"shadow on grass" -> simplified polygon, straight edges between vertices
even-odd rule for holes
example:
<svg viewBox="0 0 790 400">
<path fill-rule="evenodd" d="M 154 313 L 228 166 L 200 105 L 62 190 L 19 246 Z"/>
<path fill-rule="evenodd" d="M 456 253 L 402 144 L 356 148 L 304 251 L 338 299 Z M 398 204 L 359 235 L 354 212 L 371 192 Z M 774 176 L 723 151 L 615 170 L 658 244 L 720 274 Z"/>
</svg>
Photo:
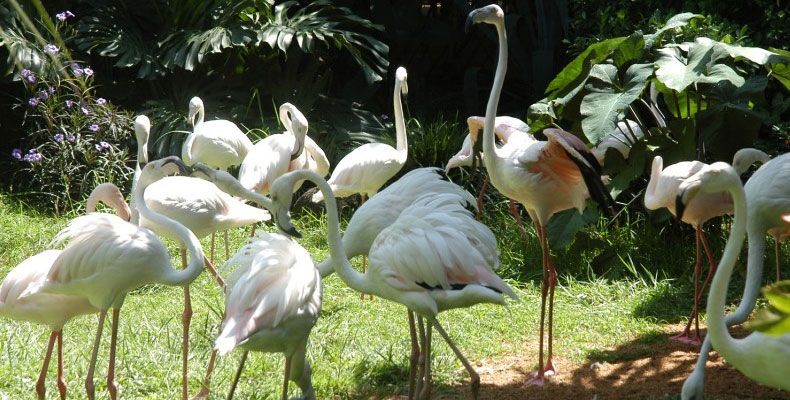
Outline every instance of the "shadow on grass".
<svg viewBox="0 0 790 400">
<path fill-rule="evenodd" d="M 696 349 L 668 339 L 669 333 L 654 332 L 639 337 L 613 349 L 590 352 L 585 363 L 576 366 L 564 360 L 558 361 L 559 374 L 541 387 L 524 385 L 531 379 L 532 367 L 535 363 L 535 355 L 527 354 L 525 358 L 501 362 L 496 360 L 481 372 L 481 382 L 480 399 L 498 399 L 502 400 L 519 399 L 674 399 L 679 398 L 679 393 L 683 382 L 693 369 L 697 356 Z M 706 382 L 706 398 L 717 400 L 744 399 L 790 399 L 790 393 L 764 387 L 753 382 L 727 364 L 714 353 L 707 365 Z M 448 399 L 469 398 L 468 380 L 457 384 L 436 387 L 436 399 Z M 679 331 L 682 327 L 678 325 L 672 325 Z"/>
<path fill-rule="evenodd" d="M 634 307 L 632 315 L 637 318 L 648 318 L 664 322 L 673 323 L 684 321 L 691 311 L 693 300 L 693 289 L 690 285 L 682 284 L 674 284 L 669 284 L 659 285 Z"/>
</svg>

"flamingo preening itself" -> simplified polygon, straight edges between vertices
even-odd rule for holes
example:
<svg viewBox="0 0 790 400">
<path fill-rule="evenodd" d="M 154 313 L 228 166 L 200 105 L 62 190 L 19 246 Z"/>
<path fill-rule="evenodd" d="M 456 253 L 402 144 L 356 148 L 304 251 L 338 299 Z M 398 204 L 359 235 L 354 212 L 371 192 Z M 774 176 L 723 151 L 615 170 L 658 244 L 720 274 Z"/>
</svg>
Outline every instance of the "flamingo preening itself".
<svg viewBox="0 0 790 400">
<path fill-rule="evenodd" d="M 198 97 L 193 97 L 189 103 L 188 121 L 193 128 L 193 132 L 189 134 L 183 143 L 181 157 L 186 165 L 191 165 L 195 162 L 202 162 L 212 167 L 225 170 L 232 166 L 240 165 L 245 156 L 253 149 L 253 142 L 232 122 L 225 120 L 216 120 L 204 121 L 205 112 L 202 100 Z"/>
<path fill-rule="evenodd" d="M 694 283 L 694 302 L 689 319 L 683 331 L 672 338 L 679 341 L 697 346 L 702 342 L 699 331 L 698 305 L 703 293 L 715 270 L 716 262 L 704 233 L 703 226 L 707 221 L 715 217 L 732 213 L 733 209 L 732 200 L 726 192 L 718 193 L 703 193 L 698 196 L 686 207 L 681 221 L 693 226 L 695 230 L 696 258 L 693 277 Z M 676 163 L 663 168 L 663 159 L 659 155 L 653 158 L 650 180 L 645 191 L 644 202 L 646 208 L 652 210 L 666 207 L 673 215 L 677 215 L 675 207 L 675 200 L 680 184 L 684 180 L 706 167 L 707 164 L 697 161 L 685 161 Z M 739 173 L 743 173 L 754 163 L 759 161 L 764 163 L 769 159 L 768 155 L 756 149 L 746 148 L 738 151 L 734 156 L 733 164 Z M 701 244 L 707 256 L 710 269 L 707 277 L 700 288 L 701 252 Z M 695 323 L 695 334 L 691 333 L 691 324 Z"/>
<path fill-rule="evenodd" d="M 707 306 L 708 335 L 712 346 L 729 363 L 748 377 L 766 386 L 790 390 L 790 333 L 771 335 L 755 332 L 743 338 L 733 338 L 728 331 L 728 322 L 734 322 L 725 313 L 728 284 L 747 233 L 749 237 L 748 267 L 756 266 L 759 274 L 749 271 L 746 284 L 744 298 L 741 304 L 748 308 L 753 307 L 756 295 L 754 287 L 760 285 L 766 231 L 772 227 L 786 225 L 790 215 L 790 180 L 790 155 L 785 154 L 766 163 L 750 178 L 745 191 L 740 180 L 740 174 L 727 164 L 719 162 L 705 167 L 684 181 L 680 186 L 677 198 L 677 215 L 682 218 L 685 207 L 696 197 L 703 194 L 715 194 L 726 190 L 732 198 L 734 206 L 734 218 L 731 231 L 720 262 L 712 280 Z M 684 384 L 684 396 L 702 396 L 702 384 L 697 374 L 689 385 L 688 390 L 696 386 L 699 391 L 687 390 Z"/>
<path fill-rule="evenodd" d="M 549 141 L 525 140 L 515 149 L 505 152 L 496 147 L 494 135 L 494 125 L 498 101 L 502 90 L 507 64 L 507 41 L 504 23 L 504 13 L 498 5 L 493 4 L 471 11 L 466 21 L 467 30 L 472 24 L 483 23 L 494 25 L 498 34 L 499 52 L 493 87 L 487 105 L 482 139 L 483 160 L 492 185 L 504 195 L 517 201 L 523 205 L 535 224 L 543 254 L 543 278 L 541 292 L 541 305 L 539 349 L 539 363 L 536 377 L 529 383 L 542 384 L 546 375 L 557 372 L 552 360 L 553 308 L 554 293 L 557 281 L 557 273 L 548 248 L 546 225 L 553 214 L 571 208 L 583 211 L 587 197 L 592 197 L 607 212 L 614 216 L 612 199 L 601 180 L 601 168 L 594 156 L 581 140 L 569 133 L 558 129 L 543 130 Z M 543 362 L 543 344 L 547 299 L 548 303 L 548 354 L 545 366 Z"/>
</svg>

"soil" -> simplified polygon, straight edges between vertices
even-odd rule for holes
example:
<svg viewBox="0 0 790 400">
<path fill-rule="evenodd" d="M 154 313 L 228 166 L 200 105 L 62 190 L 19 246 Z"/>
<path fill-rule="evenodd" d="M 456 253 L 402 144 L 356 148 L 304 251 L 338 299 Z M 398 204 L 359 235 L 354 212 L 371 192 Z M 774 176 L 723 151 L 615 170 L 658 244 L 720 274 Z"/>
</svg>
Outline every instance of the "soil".
<svg viewBox="0 0 790 400">
<path fill-rule="evenodd" d="M 698 355 L 698 348 L 667 339 L 668 337 L 682 331 L 683 325 L 669 325 L 664 336 L 638 339 L 611 350 L 596 353 L 583 363 L 574 363 L 562 358 L 554 359 L 559 374 L 549 379 L 542 387 L 524 385 L 530 380 L 537 361 L 534 349 L 526 349 L 523 355 L 478 362 L 475 366 L 481 378 L 480 398 L 501 400 L 542 399 L 602 400 L 609 399 L 668 399 L 678 398 L 684 380 L 692 371 Z M 790 399 L 790 392 L 765 387 L 753 382 L 725 362 L 716 352 L 712 352 L 707 364 L 705 387 L 706 398 L 717 400 L 754 399 Z M 469 398 L 468 380 L 456 386 L 436 388 L 434 399 Z"/>
</svg>

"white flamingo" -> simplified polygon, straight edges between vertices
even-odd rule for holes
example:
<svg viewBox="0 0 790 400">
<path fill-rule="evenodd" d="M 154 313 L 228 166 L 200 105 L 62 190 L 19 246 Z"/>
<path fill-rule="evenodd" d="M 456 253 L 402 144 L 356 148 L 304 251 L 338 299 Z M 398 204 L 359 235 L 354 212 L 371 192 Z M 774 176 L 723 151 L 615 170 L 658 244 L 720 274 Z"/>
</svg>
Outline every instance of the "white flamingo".
<svg viewBox="0 0 790 400">
<path fill-rule="evenodd" d="M 335 270 L 350 287 L 358 291 L 371 294 L 405 305 L 410 312 L 410 324 L 413 320 L 411 311 L 428 319 L 427 335 L 421 335 L 425 363 L 417 391 L 422 398 L 430 398 L 430 354 L 431 326 L 436 328 L 472 376 L 473 397 L 477 398 L 479 378 L 474 369 L 458 349 L 436 319 L 439 312 L 453 308 L 466 307 L 479 303 L 504 304 L 504 296 L 516 297 L 512 290 L 494 272 L 499 263 L 495 237 L 487 227 L 475 220 L 471 212 L 462 206 L 453 195 L 428 193 L 415 200 L 391 224 L 375 237 L 369 253 L 371 265 L 366 273 L 359 273 L 351 267 L 340 237 L 337 208 L 332 189 L 323 179 L 309 171 L 295 171 L 278 179 L 272 189 L 273 214 L 280 230 L 295 236 L 300 236 L 291 223 L 289 210 L 292 198 L 291 187 L 296 180 L 305 179 L 313 181 L 324 194 L 328 225 L 328 240 Z M 412 337 L 411 378 L 414 374 L 418 352 L 414 351 L 417 338 L 412 324 L 410 330 Z M 410 378 L 410 396 L 413 391 Z"/>
<path fill-rule="evenodd" d="M 493 4 L 472 11 L 467 18 L 466 24 L 467 30 L 472 24 L 485 23 L 494 25 L 498 35 L 499 53 L 494 83 L 488 102 L 482 140 L 483 160 L 492 184 L 504 195 L 517 201 L 525 207 L 536 226 L 543 253 L 543 272 L 539 350 L 539 362 L 537 376 L 529 383 L 542 385 L 546 371 L 552 375 L 556 370 L 552 360 L 553 302 L 557 278 L 555 268 L 549 251 L 545 227 L 549 219 L 554 213 L 572 208 L 582 211 L 586 200 L 590 196 L 613 216 L 612 199 L 601 181 L 601 169 L 595 158 L 583 142 L 571 134 L 558 129 L 545 129 L 544 134 L 548 137 L 548 141 L 529 140 L 519 144 L 518 148 L 508 152 L 498 149 L 495 144 L 494 129 L 495 116 L 507 66 L 507 41 L 504 23 L 504 13 L 498 5 Z M 543 337 L 547 296 L 548 300 L 548 356 L 544 369 L 543 358 Z"/>
<path fill-rule="evenodd" d="M 316 399 L 311 380 L 311 368 L 305 357 L 308 337 L 320 314 L 322 289 L 320 276 L 310 255 L 303 247 L 285 235 L 263 232 L 238 251 L 226 264 L 239 267 L 228 278 L 225 314 L 221 332 L 214 344 L 220 355 L 224 355 L 236 347 L 242 348 L 244 352 L 227 398 L 232 398 L 249 351 L 280 352 L 286 356 L 282 399 L 287 400 L 289 379 L 293 381 L 302 389 L 301 399 Z"/>
<path fill-rule="evenodd" d="M 168 285 L 181 286 L 190 284 L 202 271 L 205 257 L 197 237 L 182 225 L 175 221 L 151 211 L 145 204 L 143 196 L 146 187 L 155 180 L 186 168 L 178 158 L 173 157 L 147 163 L 142 170 L 134 196 L 141 217 L 154 222 L 178 238 L 189 249 L 190 259 L 187 269 L 179 271 L 172 268 L 166 247 L 152 231 L 132 224 L 112 215 L 93 213 L 74 219 L 56 236 L 54 243 L 68 243 L 59 256 L 55 259 L 44 283 L 37 289 L 45 293 L 86 297 L 92 307 L 100 310 L 98 327 L 85 383 L 89 400 L 95 399 L 94 372 L 106 314 L 112 308 L 112 330 L 107 378 L 107 387 L 112 399 L 117 399 L 117 384 L 115 380 L 115 359 L 119 313 L 128 292 L 148 283 L 160 283 Z"/>
<path fill-rule="evenodd" d="M 234 123 L 226 120 L 218 120 L 204 121 L 205 112 L 202 100 L 198 97 L 193 97 L 189 103 L 189 112 L 188 119 L 193 128 L 193 132 L 188 135 L 183 144 L 181 157 L 186 164 L 190 165 L 195 162 L 202 162 L 213 167 L 225 170 L 232 166 L 239 165 L 245 157 L 253 148 L 253 143 Z"/>
<path fill-rule="evenodd" d="M 347 197 L 354 194 L 359 193 L 361 197 L 361 202 L 365 202 L 365 195 L 369 198 L 376 194 L 384 184 L 401 170 L 408 157 L 408 147 L 401 95 L 408 93 L 407 72 L 405 68 L 400 67 L 396 70 L 393 97 L 394 117 L 396 133 L 396 147 L 381 143 L 371 143 L 365 144 L 353 150 L 339 161 L 328 181 L 336 197 Z M 320 191 L 311 198 L 315 202 L 319 202 L 324 198 Z"/>
<path fill-rule="evenodd" d="M 672 339 L 694 345 L 699 345 L 701 340 L 699 332 L 698 304 L 707 285 L 715 270 L 716 261 L 711 251 L 702 226 L 712 218 L 727 214 L 731 214 L 733 209 L 732 200 L 725 192 L 712 194 L 704 193 L 696 197 L 694 201 L 686 207 L 682 221 L 693 226 L 695 230 L 696 256 L 693 279 L 694 287 L 693 307 L 687 324 L 681 333 L 672 337 Z M 651 177 L 645 192 L 644 201 L 646 208 L 652 210 L 667 208 L 672 214 L 676 215 L 675 200 L 679 187 L 683 180 L 703 169 L 707 164 L 697 161 L 683 161 L 663 168 L 663 159 L 659 156 L 655 156 L 652 164 Z M 734 157 L 733 164 L 739 173 L 745 172 L 753 163 L 758 161 L 765 162 L 769 159 L 768 155 L 761 151 L 749 148 L 738 150 Z M 699 281 L 701 266 L 701 253 L 700 244 L 704 248 L 710 268 L 708 275 L 700 289 Z M 695 335 L 691 333 L 691 324 L 695 323 Z"/>
<path fill-rule="evenodd" d="M 704 168 L 683 182 L 677 198 L 679 216 L 683 216 L 683 207 L 702 193 L 714 194 L 723 191 L 729 192 L 734 204 L 734 221 L 724 252 L 712 282 L 707 304 L 708 332 L 712 346 L 732 365 L 748 377 L 761 384 L 790 391 L 790 362 L 790 334 L 770 335 L 754 332 L 742 339 L 733 338 L 728 332 L 727 324 L 731 319 L 725 317 L 726 298 L 729 281 L 748 230 L 749 236 L 756 243 L 750 244 L 749 259 L 755 258 L 754 262 L 749 262 L 749 267 L 761 265 L 764 252 L 764 237 L 766 230 L 784 223 L 790 214 L 790 196 L 788 192 L 790 172 L 790 155 L 784 155 L 768 162 L 754 174 L 747 184 L 749 196 L 741 184 L 740 175 L 727 163 L 715 163 Z M 751 280 L 759 278 L 750 271 L 746 286 L 755 285 Z M 747 299 L 752 306 L 755 299 Z"/>
<path fill-rule="evenodd" d="M 775 161 L 764 164 L 746 184 L 744 188 L 747 213 L 746 227 L 748 238 L 747 276 L 741 301 L 735 311 L 724 318 L 727 327 L 745 322 L 753 310 L 760 291 L 763 274 L 766 232 L 790 234 L 790 183 L 787 176 L 780 175 L 781 167 L 786 169 L 790 161 L 790 155 L 779 156 Z M 705 366 L 711 346 L 711 335 L 707 335 L 703 342 L 695 368 L 683 384 L 681 396 L 684 400 L 701 400 L 704 395 L 704 384 Z M 697 197 L 706 194 L 700 192 Z"/>
<path fill-rule="evenodd" d="M 77 316 L 98 312 L 85 297 L 46 293 L 37 289 L 45 282 L 54 261 L 61 255 L 61 250 L 46 250 L 24 260 L 11 270 L 0 285 L 0 316 L 16 320 L 26 321 L 49 326 L 52 332 L 50 336 L 41 371 L 36 386 L 37 397 L 41 400 L 45 399 L 45 380 L 54 345 L 57 340 L 57 386 L 62 400 L 66 400 L 67 388 L 63 372 L 63 358 L 62 345 L 63 327 L 68 321 Z M 129 220 L 130 212 L 122 195 L 116 186 L 110 183 L 106 183 L 97 186 L 91 193 L 87 201 L 86 213 L 94 213 L 97 202 L 101 202 L 113 208 L 120 219 Z"/>
<path fill-rule="evenodd" d="M 245 188 L 264 194 L 268 194 L 272 182 L 281 175 L 287 172 L 299 169 L 314 169 L 315 173 L 326 175 L 329 165 L 324 154 L 314 142 L 308 145 L 308 141 L 306 136 L 308 129 L 308 122 L 304 115 L 293 105 L 289 103 L 285 103 L 279 107 L 279 118 L 287 132 L 271 135 L 256 143 L 253 148 L 244 159 L 241 165 L 239 173 L 239 180 Z M 300 182 L 293 190 L 299 189 Z M 311 150 L 306 153 L 305 149 Z"/>
</svg>

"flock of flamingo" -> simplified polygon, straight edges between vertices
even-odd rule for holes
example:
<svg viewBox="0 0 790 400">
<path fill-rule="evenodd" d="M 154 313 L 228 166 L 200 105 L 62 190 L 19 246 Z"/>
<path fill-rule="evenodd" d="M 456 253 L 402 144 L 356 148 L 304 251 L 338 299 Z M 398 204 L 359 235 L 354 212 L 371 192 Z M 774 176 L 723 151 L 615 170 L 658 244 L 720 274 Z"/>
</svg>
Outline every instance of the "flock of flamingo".
<svg viewBox="0 0 790 400">
<path fill-rule="evenodd" d="M 105 318 L 111 310 L 111 334 L 107 385 L 110 397 L 116 399 L 115 363 L 120 311 L 128 292 L 149 283 L 184 287 L 182 399 L 188 399 L 187 368 L 191 306 L 189 284 L 207 267 L 226 294 L 225 313 L 202 387 L 194 398 L 207 398 L 216 357 L 239 347 L 244 353 L 227 398 L 231 399 L 249 351 L 284 353 L 285 363 L 282 398 L 287 399 L 289 381 L 296 383 L 303 399 L 315 399 L 306 347 L 321 310 L 322 278 L 334 272 L 352 289 L 405 305 L 407 309 L 411 342 L 408 398 L 431 398 L 431 337 L 434 328 L 470 373 L 472 398 L 478 398 L 480 378 L 436 317 L 442 311 L 484 303 L 505 304 L 506 298 L 517 299 L 515 292 L 496 273 L 499 262 L 496 236 L 469 211 L 482 208 L 482 202 L 454 183 L 439 168 L 421 168 L 409 172 L 382 190 L 406 163 L 408 146 L 400 94 L 407 93 L 407 70 L 397 68 L 393 97 L 397 147 L 376 143 L 359 146 L 340 161 L 327 181 L 330 165 L 322 150 L 308 135 L 308 120 L 293 104 L 282 104 L 279 115 L 285 130 L 253 144 L 235 124 L 224 120 L 204 121 L 203 101 L 196 97 L 189 102 L 189 120 L 194 129 L 184 143 L 182 156 L 149 161 L 147 147 L 151 123 L 144 115 L 134 120 L 139 154 L 129 207 L 119 189 L 111 184 L 98 185 L 87 200 L 86 215 L 75 218 L 54 238 L 53 245 L 64 243 L 63 250 L 46 250 L 23 261 L 10 272 L 0 287 L 0 316 L 48 325 L 52 331 L 36 388 L 38 398 L 45 399 L 45 379 L 52 353 L 57 343 L 57 385 L 62 399 L 66 398 L 62 353 L 63 326 L 75 316 L 99 313 L 99 320 L 85 383 L 88 399 L 95 399 L 94 376 Z M 755 332 L 740 340 L 729 335 L 727 326 L 743 322 L 753 309 L 761 283 L 766 232 L 779 240 L 790 233 L 790 155 L 771 158 L 756 149 L 745 149 L 737 153 L 733 164 L 687 161 L 664 167 L 661 157 L 655 157 L 644 201 L 648 209 L 666 208 L 696 230 L 697 255 L 693 312 L 678 340 L 699 345 L 698 305 L 705 287 L 710 282 L 707 315 L 709 329 L 695 370 L 683 386 L 683 398 L 702 398 L 705 361 L 711 346 L 748 377 L 765 385 L 790 390 L 790 334 L 770 336 Z M 521 204 L 532 219 L 543 252 L 538 367 L 530 384 L 541 385 L 558 371 L 553 361 L 552 330 L 557 271 L 548 248 L 546 225 L 553 214 L 571 208 L 582 210 L 590 197 L 612 216 L 615 205 L 601 178 L 601 164 L 607 148 L 614 148 L 627 158 L 630 145 L 643 135 L 633 121 L 622 121 L 612 135 L 592 150 L 570 133 L 557 129 L 545 129 L 546 142 L 532 137 L 526 124 L 514 118 L 496 116 L 507 64 L 507 42 L 502 8 L 494 4 L 470 12 L 466 25 L 486 23 L 495 26 L 499 41 L 498 63 L 485 117 L 469 117 L 469 134 L 461 151 L 447 163 L 447 169 L 472 164 L 474 142 L 482 140 L 482 162 L 493 186 L 509 199 L 517 219 L 516 202 Z M 330 256 L 318 265 L 294 238 L 300 238 L 289 213 L 293 195 L 305 180 L 319 188 L 312 201 L 325 201 Z M 747 277 L 741 302 L 734 314 L 724 316 L 728 282 L 746 235 L 749 239 Z M 703 222 L 723 214 L 735 214 L 722 260 L 717 264 L 703 233 Z M 272 219 L 282 233 L 260 232 L 229 258 L 226 231 Z M 341 235 L 336 198 L 359 194 L 363 200 Z M 214 233 L 225 232 L 225 253 L 232 272 L 223 279 L 214 266 Z M 182 268 L 174 267 L 161 237 L 175 241 L 181 249 Z M 764 163 L 743 186 L 739 177 L 754 161 Z M 348 260 L 358 255 L 369 258 L 369 267 L 358 272 Z M 701 288 L 701 246 L 711 267 Z M 212 234 L 211 257 L 206 257 L 198 239 Z M 116 215 L 93 212 L 98 201 L 115 209 Z M 238 179 L 225 171 L 231 166 L 240 166 Z"/>
</svg>

